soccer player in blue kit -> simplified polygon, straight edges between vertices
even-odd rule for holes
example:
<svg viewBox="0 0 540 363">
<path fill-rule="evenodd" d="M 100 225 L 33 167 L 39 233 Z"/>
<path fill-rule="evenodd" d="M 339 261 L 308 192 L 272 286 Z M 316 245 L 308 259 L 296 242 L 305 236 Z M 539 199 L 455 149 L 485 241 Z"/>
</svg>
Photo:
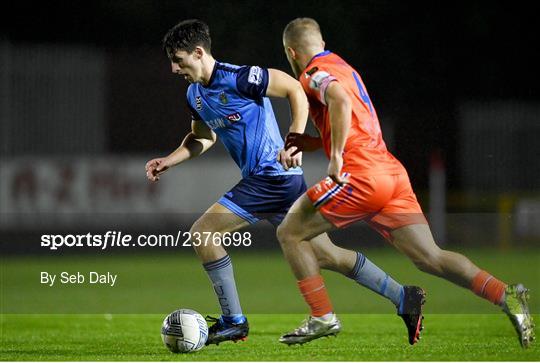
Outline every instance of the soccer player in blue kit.
<svg viewBox="0 0 540 363">
<path fill-rule="evenodd" d="M 187 100 L 192 116 L 192 128 L 179 147 L 167 156 L 150 160 L 145 164 L 148 180 L 155 181 L 170 168 L 205 152 L 220 138 L 242 173 L 242 179 L 205 212 L 192 226 L 190 232 L 192 236 L 197 232 L 216 233 L 234 232 L 265 218 L 277 228 L 291 206 L 306 190 L 301 164 L 301 153 L 292 156 L 295 149 L 284 151 L 284 145 L 268 96 L 287 98 L 291 109 L 291 121 L 290 132 L 303 133 L 308 119 L 308 102 L 300 83 L 285 73 L 275 69 L 268 69 L 255 66 L 239 66 L 216 61 L 210 53 L 211 41 L 208 26 L 198 19 L 181 21 L 164 36 L 163 45 L 171 62 L 172 72 L 184 77 L 190 84 L 187 93 Z M 334 245 L 324 233 L 308 243 L 318 258 L 320 267 L 341 273 L 392 301 L 406 324 L 411 344 L 422 317 L 421 312 L 423 300 L 417 296 L 418 287 L 402 286 L 360 253 L 344 249 Z M 193 246 L 213 285 L 222 313 L 219 319 L 211 319 L 215 324 L 210 327 L 207 345 L 229 340 L 243 340 L 248 336 L 249 326 L 240 304 L 230 257 L 221 245 L 201 243 Z M 342 326 L 336 318 L 334 333 L 339 332 Z"/>
</svg>

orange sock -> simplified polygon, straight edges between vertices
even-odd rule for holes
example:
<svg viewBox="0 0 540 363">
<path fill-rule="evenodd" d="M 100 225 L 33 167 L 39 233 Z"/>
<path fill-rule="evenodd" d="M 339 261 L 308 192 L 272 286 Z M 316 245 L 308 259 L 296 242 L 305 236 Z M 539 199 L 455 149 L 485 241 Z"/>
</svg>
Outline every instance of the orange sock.
<svg viewBox="0 0 540 363">
<path fill-rule="evenodd" d="M 311 276 L 297 282 L 301 292 L 305 300 L 310 307 L 312 317 L 320 317 L 333 311 L 333 308 L 331 303 L 321 275 Z"/>
<path fill-rule="evenodd" d="M 503 282 L 497 279 L 491 275 L 487 272 L 482 270 L 474 277 L 471 285 L 471 289 L 475 294 L 488 300 L 497 305 L 501 304 L 503 299 L 505 290 L 507 285 Z"/>
</svg>

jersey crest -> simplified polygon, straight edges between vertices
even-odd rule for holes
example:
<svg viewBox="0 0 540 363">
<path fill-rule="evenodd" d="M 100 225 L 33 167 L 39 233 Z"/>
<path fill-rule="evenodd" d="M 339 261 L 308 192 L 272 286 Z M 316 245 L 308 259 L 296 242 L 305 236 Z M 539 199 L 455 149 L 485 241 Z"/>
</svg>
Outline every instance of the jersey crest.
<svg viewBox="0 0 540 363">
<path fill-rule="evenodd" d="M 224 91 L 222 91 L 219 96 L 220 102 L 225 105 L 228 104 L 228 99 Z"/>
</svg>

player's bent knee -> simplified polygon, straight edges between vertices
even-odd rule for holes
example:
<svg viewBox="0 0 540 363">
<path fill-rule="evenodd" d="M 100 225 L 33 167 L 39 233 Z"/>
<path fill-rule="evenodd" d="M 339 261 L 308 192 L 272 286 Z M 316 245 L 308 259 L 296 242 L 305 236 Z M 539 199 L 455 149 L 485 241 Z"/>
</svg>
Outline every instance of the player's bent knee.
<svg viewBox="0 0 540 363">
<path fill-rule="evenodd" d="M 295 234 L 292 228 L 289 228 L 289 226 L 285 224 L 280 224 L 282 225 L 279 225 L 276 231 L 276 235 L 279 242 L 281 245 L 292 243 L 295 241 Z"/>
<path fill-rule="evenodd" d="M 190 229 L 189 233 L 190 239 L 190 243 L 198 255 L 202 256 L 208 253 L 214 253 L 211 251 L 215 251 L 222 248 L 221 243 L 218 243 L 219 239 L 213 238 L 213 233 L 219 233 L 219 231 L 214 230 L 205 223 L 200 223 L 199 224 L 197 220 Z"/>
<path fill-rule="evenodd" d="M 285 239 L 287 234 L 287 227 L 283 226 L 283 224 L 282 224 L 278 226 L 276 230 L 276 236 L 280 244 L 282 244 L 286 243 Z"/>
</svg>

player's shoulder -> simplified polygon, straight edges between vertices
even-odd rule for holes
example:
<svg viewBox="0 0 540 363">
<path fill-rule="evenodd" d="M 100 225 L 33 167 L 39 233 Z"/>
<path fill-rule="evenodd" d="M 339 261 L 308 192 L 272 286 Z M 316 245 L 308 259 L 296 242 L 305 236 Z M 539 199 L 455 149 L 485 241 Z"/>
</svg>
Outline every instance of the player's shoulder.
<svg viewBox="0 0 540 363">
<path fill-rule="evenodd" d="M 336 53 L 326 52 L 321 56 L 316 56 L 305 69 L 305 73 L 306 79 L 320 72 L 326 72 L 330 73 L 337 68 L 342 66 L 347 63 L 340 57 Z"/>
<path fill-rule="evenodd" d="M 231 74 L 233 75 L 238 73 L 239 71 L 243 66 L 229 63 L 221 62 L 216 62 L 216 72 L 219 72 L 225 74 Z"/>
<path fill-rule="evenodd" d="M 320 65 L 314 64 L 310 64 L 302 73 L 300 76 L 300 82 L 308 84 L 311 80 L 311 79 L 323 73 L 328 73 L 325 67 L 321 67 Z"/>
<path fill-rule="evenodd" d="M 316 64 L 310 64 L 300 76 L 300 81 L 305 89 L 312 89 L 319 90 L 321 85 L 326 81 L 337 79 L 333 75 L 332 69 Z"/>
<path fill-rule="evenodd" d="M 256 65 L 238 65 L 227 63 L 219 62 L 216 66 L 216 70 L 223 73 L 225 76 L 230 75 L 235 77 L 246 78 L 250 80 L 256 80 L 260 78 L 263 72 L 264 68 Z"/>
<path fill-rule="evenodd" d="M 216 61 L 214 65 L 210 79 L 207 85 L 202 85 L 195 83 L 191 84 L 190 87 L 193 91 L 202 90 L 204 94 L 210 90 L 220 89 L 221 90 L 227 89 L 234 85 L 234 81 L 238 72 L 241 67 L 233 64 Z M 189 88 L 188 93 L 189 95 Z"/>
<path fill-rule="evenodd" d="M 236 81 L 243 66 L 238 65 L 229 63 L 221 62 L 216 62 L 213 73 L 212 78 L 211 84 L 212 84 L 211 88 L 230 89 L 236 89 Z"/>
<path fill-rule="evenodd" d="M 248 98 L 258 100 L 265 96 L 269 81 L 269 73 L 267 68 L 255 65 L 244 65 L 239 68 L 235 79 L 236 87 L 239 93 Z"/>
<path fill-rule="evenodd" d="M 222 90 L 231 93 L 231 95 L 239 95 L 246 98 L 253 99 L 259 99 L 265 96 L 266 91 L 269 81 L 268 70 L 264 67 L 245 65 L 238 65 L 221 62 L 216 62 L 211 79 L 209 88 Z"/>
<path fill-rule="evenodd" d="M 336 80 L 342 78 L 342 74 L 348 74 L 354 70 L 349 64 L 338 55 L 328 51 L 326 51 L 319 56 L 315 56 L 313 60 L 309 64 L 301 75 L 300 80 L 305 86 L 316 84 L 320 84 L 324 80 L 329 79 Z"/>
</svg>

